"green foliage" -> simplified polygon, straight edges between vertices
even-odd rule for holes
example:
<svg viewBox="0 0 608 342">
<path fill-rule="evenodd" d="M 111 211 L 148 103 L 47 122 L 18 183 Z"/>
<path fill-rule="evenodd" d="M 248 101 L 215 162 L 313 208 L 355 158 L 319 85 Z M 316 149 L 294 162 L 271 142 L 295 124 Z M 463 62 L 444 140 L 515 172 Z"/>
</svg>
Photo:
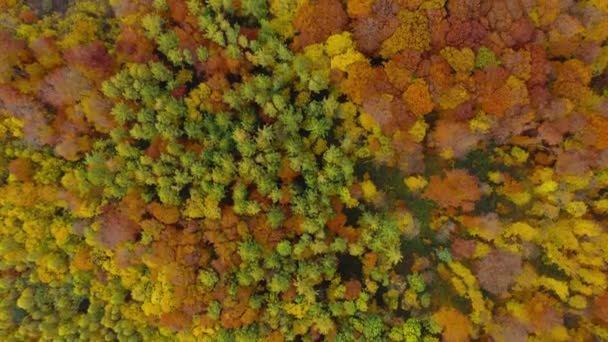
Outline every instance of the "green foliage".
<svg viewBox="0 0 608 342">
<path fill-rule="evenodd" d="M 475 58 L 475 67 L 482 69 L 491 66 L 497 66 L 501 64 L 501 62 L 495 54 L 493 50 L 489 48 L 485 47 L 480 47 Z"/>
</svg>

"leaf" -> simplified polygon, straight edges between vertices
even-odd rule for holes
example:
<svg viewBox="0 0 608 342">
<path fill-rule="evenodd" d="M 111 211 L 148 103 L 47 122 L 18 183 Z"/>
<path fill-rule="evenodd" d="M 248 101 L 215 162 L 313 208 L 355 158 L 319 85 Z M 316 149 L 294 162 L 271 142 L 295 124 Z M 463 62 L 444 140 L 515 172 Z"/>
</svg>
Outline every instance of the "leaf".
<svg viewBox="0 0 608 342">
<path fill-rule="evenodd" d="M 604 292 L 603 294 L 595 298 L 593 306 L 593 314 L 598 318 L 608 324 L 608 292 Z"/>
<path fill-rule="evenodd" d="M 147 206 L 147 210 L 159 221 L 166 224 L 174 224 L 179 220 L 180 216 L 179 209 L 173 206 L 161 204 L 157 202 L 152 202 Z"/>
<path fill-rule="evenodd" d="M 437 147 L 444 158 L 461 158 L 476 147 L 481 139 L 481 137 L 478 133 L 472 132 L 468 124 L 464 122 L 454 121 L 441 119 L 437 121 L 435 129 L 432 132 L 429 137 L 431 144 Z"/>
<path fill-rule="evenodd" d="M 105 46 L 99 40 L 91 43 L 74 47 L 64 52 L 64 59 L 70 64 L 75 66 L 80 70 L 88 75 L 100 78 L 101 79 L 111 76 L 113 62 Z"/>
<path fill-rule="evenodd" d="M 73 68 L 69 67 L 64 67 L 55 70 L 47 75 L 44 79 L 39 91 L 39 95 L 42 100 L 47 103 L 58 109 L 74 104 L 81 99 L 84 93 L 91 88 L 92 84 L 80 72 Z"/>
<path fill-rule="evenodd" d="M 391 1 L 377 1 L 373 7 L 373 11 L 372 15 L 355 20 L 353 26 L 353 33 L 358 49 L 363 52 L 369 54 L 376 53 L 380 48 L 383 42 L 392 35 L 399 26 L 399 21 L 395 15 L 397 9 Z"/>
<path fill-rule="evenodd" d="M 427 83 L 422 79 L 416 79 L 406 90 L 403 95 L 403 99 L 410 109 L 415 115 L 419 117 L 424 115 L 432 111 L 434 107 L 430 92 L 429 92 Z"/>
<path fill-rule="evenodd" d="M 331 35 L 342 31 L 348 22 L 348 17 L 340 1 L 336 0 L 321 0 L 313 2 L 308 2 L 299 8 L 294 19 L 294 25 L 296 29 L 300 34 L 294 39 L 293 48 L 299 50 L 309 45 L 322 42 Z"/>
<path fill-rule="evenodd" d="M 27 52 L 25 49 L 25 43 L 13 38 L 10 33 L 4 31 L 0 31 L 0 51 L 3 51 L 0 55 L 0 83 L 7 83 L 11 81 L 14 72 L 13 68 L 19 65 L 20 59 L 27 56 Z"/>
<path fill-rule="evenodd" d="M 440 310 L 433 314 L 433 319 L 444 329 L 442 334 L 444 342 L 462 342 L 469 341 L 472 328 L 471 322 L 467 317 L 457 310 L 453 308 L 442 307 Z"/>
<path fill-rule="evenodd" d="M 97 233 L 97 238 L 100 244 L 105 248 L 112 249 L 122 243 L 130 241 L 134 241 L 139 230 L 138 224 L 131 220 L 128 216 L 126 212 L 115 206 L 107 205 L 103 214 L 99 216 L 98 221 L 100 225 L 99 231 Z"/>
<path fill-rule="evenodd" d="M 522 269 L 522 262 L 519 256 L 508 251 L 500 249 L 496 249 L 491 252 L 480 261 L 476 263 L 476 270 L 475 274 L 481 287 L 486 290 L 495 295 L 500 295 L 508 291 L 508 289 Z"/>
<path fill-rule="evenodd" d="M 436 202 L 441 206 L 445 208 L 453 207 L 455 208 L 459 207 L 466 211 L 472 211 L 476 202 L 481 198 L 481 192 L 479 188 L 478 180 L 475 176 L 471 176 L 466 170 L 456 169 L 445 172 L 445 177 L 431 176 L 429 185 L 424 193 L 424 196 Z"/>
</svg>

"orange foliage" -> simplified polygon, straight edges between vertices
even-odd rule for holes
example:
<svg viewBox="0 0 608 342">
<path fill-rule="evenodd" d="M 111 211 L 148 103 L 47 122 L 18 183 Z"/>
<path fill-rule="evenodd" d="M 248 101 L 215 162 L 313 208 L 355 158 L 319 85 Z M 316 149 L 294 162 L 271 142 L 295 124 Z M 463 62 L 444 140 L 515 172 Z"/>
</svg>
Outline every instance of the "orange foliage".
<svg viewBox="0 0 608 342">
<path fill-rule="evenodd" d="M 608 118 L 598 115 L 592 115 L 589 119 L 589 129 L 582 134 L 587 138 L 586 140 L 589 144 L 597 149 L 602 150 L 608 149 Z"/>
<path fill-rule="evenodd" d="M 163 223 L 168 224 L 173 224 L 177 222 L 180 217 L 180 213 L 178 208 L 174 206 L 167 205 L 161 204 L 157 202 L 153 202 L 147 205 L 147 209 L 157 220 Z"/>
<path fill-rule="evenodd" d="M 127 26 L 123 26 L 121 31 L 117 38 L 116 46 L 117 62 L 125 62 L 144 63 L 150 59 L 154 50 L 154 46 L 151 41 L 146 38 L 141 28 L 137 27 Z"/>
<path fill-rule="evenodd" d="M 17 180 L 26 182 L 31 180 L 32 175 L 33 177 L 34 171 L 34 166 L 30 160 L 25 158 L 17 158 L 10 161 L 8 166 L 8 170 Z"/>
<path fill-rule="evenodd" d="M 422 116 L 427 113 L 431 112 L 434 106 L 428 87 L 427 83 L 422 79 L 418 79 L 412 83 L 403 94 L 403 98 L 405 102 L 413 113 L 418 116 Z"/>
<path fill-rule="evenodd" d="M 557 77 L 552 87 L 553 93 L 558 96 L 562 96 L 577 101 L 583 101 L 591 95 L 591 90 L 587 87 L 591 79 L 591 71 L 586 67 L 582 61 L 576 59 L 572 59 L 562 63 L 555 63 L 554 68 Z"/>
<path fill-rule="evenodd" d="M 438 176 L 431 176 L 429 185 L 424 193 L 424 196 L 435 201 L 442 207 L 459 207 L 466 211 L 472 211 L 476 202 L 481 198 L 481 193 L 478 181 L 476 177 L 469 174 L 466 170 L 456 169 L 445 172 L 445 177 L 441 178 Z"/>
<path fill-rule="evenodd" d="M 433 318 L 443 329 L 443 340 L 446 342 L 465 342 L 470 340 L 472 325 L 469 319 L 459 311 L 453 308 L 443 307 L 440 310 L 433 314 Z"/>
<path fill-rule="evenodd" d="M 593 312 L 595 316 L 606 323 L 608 323 L 608 292 L 606 292 L 601 295 L 595 298 L 593 306 Z"/>
<path fill-rule="evenodd" d="M 534 295 L 530 300 L 526 302 L 526 306 L 530 320 L 530 323 L 535 331 L 539 334 L 548 333 L 550 330 L 563 324 L 563 318 L 562 314 L 558 308 L 558 304 L 555 299 L 544 293 L 540 292 Z"/>
<path fill-rule="evenodd" d="M 359 295 L 361 291 L 362 287 L 361 283 L 357 280 L 353 279 L 348 281 L 345 284 L 345 290 L 344 299 L 347 300 L 355 300 Z"/>
</svg>

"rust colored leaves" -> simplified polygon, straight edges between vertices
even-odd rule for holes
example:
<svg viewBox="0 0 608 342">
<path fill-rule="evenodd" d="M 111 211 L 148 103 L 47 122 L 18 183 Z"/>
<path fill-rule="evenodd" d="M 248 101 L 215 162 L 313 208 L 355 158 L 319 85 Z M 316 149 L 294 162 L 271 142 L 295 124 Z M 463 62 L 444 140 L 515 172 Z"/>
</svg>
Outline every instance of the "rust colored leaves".
<svg viewBox="0 0 608 342">
<path fill-rule="evenodd" d="M 466 170 L 455 169 L 447 172 L 443 178 L 436 176 L 431 176 L 429 185 L 424 194 L 424 196 L 438 203 L 441 207 L 448 208 L 460 208 L 465 211 L 472 211 L 476 202 L 481 198 L 481 192 L 477 178 L 469 174 Z"/>
</svg>

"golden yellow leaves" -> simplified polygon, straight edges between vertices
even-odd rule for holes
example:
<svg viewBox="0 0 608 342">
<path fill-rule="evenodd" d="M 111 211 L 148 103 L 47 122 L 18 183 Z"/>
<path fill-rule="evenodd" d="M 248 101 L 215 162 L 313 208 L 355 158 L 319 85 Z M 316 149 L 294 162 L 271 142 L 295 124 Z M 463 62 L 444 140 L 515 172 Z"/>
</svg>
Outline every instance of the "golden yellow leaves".
<svg viewBox="0 0 608 342">
<path fill-rule="evenodd" d="M 402 11 L 397 14 L 402 24 L 394 33 L 394 34 L 383 42 L 380 54 L 385 57 L 390 57 L 405 49 L 413 49 L 421 51 L 425 51 L 429 49 L 431 40 L 430 30 L 428 30 L 428 18 L 421 12 Z"/>
<path fill-rule="evenodd" d="M 347 71 L 348 66 L 356 62 L 365 62 L 366 58 L 363 54 L 357 51 L 354 47 L 350 32 L 344 30 L 344 32 L 330 36 L 325 43 L 325 51 L 331 58 L 331 69 L 337 69 L 343 71 Z"/>
<path fill-rule="evenodd" d="M 452 47 L 445 47 L 440 53 L 442 57 L 446 60 L 455 71 L 462 73 L 469 74 L 473 69 L 475 65 L 475 54 L 472 49 L 468 48 L 459 49 Z"/>
<path fill-rule="evenodd" d="M 453 109 L 457 107 L 469 99 L 469 94 L 467 90 L 461 85 L 459 84 L 453 87 L 452 87 L 440 96 L 439 103 L 440 107 L 445 110 L 449 109 Z"/>
</svg>

